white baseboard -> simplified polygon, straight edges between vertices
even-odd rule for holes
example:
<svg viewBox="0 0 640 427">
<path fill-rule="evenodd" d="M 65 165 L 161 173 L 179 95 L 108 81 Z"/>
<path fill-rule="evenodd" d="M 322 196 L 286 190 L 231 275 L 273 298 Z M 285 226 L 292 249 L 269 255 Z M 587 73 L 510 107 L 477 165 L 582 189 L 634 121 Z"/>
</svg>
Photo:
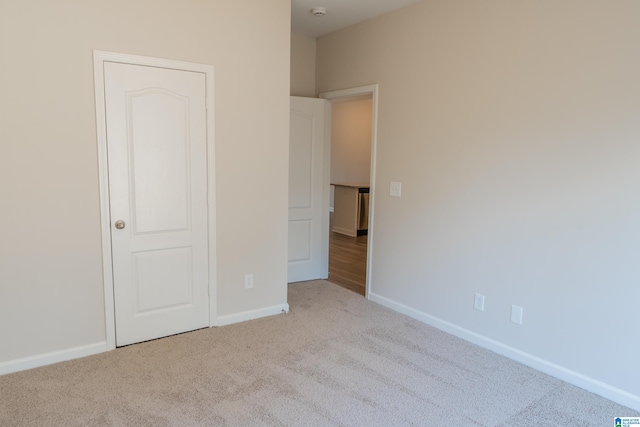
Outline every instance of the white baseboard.
<svg viewBox="0 0 640 427">
<path fill-rule="evenodd" d="M 97 343 L 73 348 L 51 352 L 3 362 L 0 362 L 0 375 L 2 375 L 39 367 L 92 355 L 108 351 L 107 341 Z M 289 309 L 289 305 L 285 303 L 275 306 L 218 317 L 211 326 L 222 326 L 231 324 L 283 313 L 288 313 Z"/>
<path fill-rule="evenodd" d="M 389 299 L 373 292 L 369 292 L 368 299 L 381 305 L 403 314 L 477 345 L 573 385 L 640 412 L 640 397 L 600 381 L 514 348 L 428 314 Z"/>
<path fill-rule="evenodd" d="M 229 315 L 218 316 L 213 323 L 212 326 L 223 326 L 260 318 L 289 312 L 289 306 L 287 303 L 281 304 L 275 306 L 267 307 L 260 309 L 242 312 Z"/>
<path fill-rule="evenodd" d="M 0 362 L 0 375 L 2 375 L 25 370 L 48 365 L 56 363 L 75 359 L 100 353 L 107 351 L 107 343 L 106 341 L 97 343 L 68 349 L 45 353 L 18 359 Z"/>
</svg>

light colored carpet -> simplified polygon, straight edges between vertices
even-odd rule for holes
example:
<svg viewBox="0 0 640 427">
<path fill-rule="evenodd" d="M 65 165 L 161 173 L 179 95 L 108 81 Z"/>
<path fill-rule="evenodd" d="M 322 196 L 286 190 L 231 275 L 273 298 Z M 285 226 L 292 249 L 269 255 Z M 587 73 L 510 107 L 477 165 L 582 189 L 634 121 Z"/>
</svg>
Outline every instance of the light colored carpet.
<svg viewBox="0 0 640 427">
<path fill-rule="evenodd" d="M 635 416 L 639 413 L 567 384 L 365 300 L 361 296 L 324 281 L 290 284 L 289 295 L 291 313 L 219 328 L 211 328 L 118 349 L 103 354 L 0 377 L 0 426 L 194 426 L 481 426 L 611 426 L 615 416 Z"/>
</svg>

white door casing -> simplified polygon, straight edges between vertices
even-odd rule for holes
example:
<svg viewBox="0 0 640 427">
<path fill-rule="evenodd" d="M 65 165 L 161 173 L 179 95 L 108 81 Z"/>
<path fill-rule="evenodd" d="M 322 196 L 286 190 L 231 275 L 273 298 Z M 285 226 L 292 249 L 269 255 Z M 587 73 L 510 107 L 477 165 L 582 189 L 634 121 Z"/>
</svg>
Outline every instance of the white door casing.
<svg viewBox="0 0 640 427">
<path fill-rule="evenodd" d="M 288 282 L 294 282 L 318 279 L 326 279 L 328 275 L 329 181 L 330 167 L 330 102 L 320 99 L 296 97 L 291 97 L 290 114 L 289 186 L 288 262 Z"/>
<path fill-rule="evenodd" d="M 373 274 L 372 262 L 375 243 L 375 220 L 374 216 L 375 210 L 376 179 L 377 137 L 378 107 L 378 84 L 370 85 L 339 90 L 320 93 L 319 97 L 327 100 L 331 102 L 336 101 L 364 96 L 372 96 L 372 124 L 371 147 L 370 182 L 369 204 L 368 233 L 366 271 L 366 278 L 365 297 L 369 298 Z"/>
<path fill-rule="evenodd" d="M 179 333 L 211 325 L 215 314 L 215 236 L 213 162 L 213 122 L 207 108 L 208 94 L 212 92 L 212 67 L 102 52 L 96 52 L 96 102 L 98 118 L 101 177 L 101 198 L 103 218 L 103 248 L 111 257 L 111 264 L 105 263 L 105 299 L 108 348 Z M 115 227 L 117 221 L 123 221 L 125 225 L 121 230 Z M 100 88 L 103 94 L 102 100 L 97 96 Z M 103 86 L 98 89 L 99 78 Z"/>
</svg>

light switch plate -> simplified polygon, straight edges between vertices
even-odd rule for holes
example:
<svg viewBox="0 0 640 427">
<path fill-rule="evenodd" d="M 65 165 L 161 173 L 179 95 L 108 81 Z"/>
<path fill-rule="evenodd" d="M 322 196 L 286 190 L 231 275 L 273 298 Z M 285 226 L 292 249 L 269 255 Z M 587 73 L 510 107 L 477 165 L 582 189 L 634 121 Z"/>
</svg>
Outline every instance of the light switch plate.
<svg viewBox="0 0 640 427">
<path fill-rule="evenodd" d="M 402 187 L 402 186 L 401 182 L 391 182 L 390 185 L 390 196 L 395 197 L 401 197 Z"/>
</svg>

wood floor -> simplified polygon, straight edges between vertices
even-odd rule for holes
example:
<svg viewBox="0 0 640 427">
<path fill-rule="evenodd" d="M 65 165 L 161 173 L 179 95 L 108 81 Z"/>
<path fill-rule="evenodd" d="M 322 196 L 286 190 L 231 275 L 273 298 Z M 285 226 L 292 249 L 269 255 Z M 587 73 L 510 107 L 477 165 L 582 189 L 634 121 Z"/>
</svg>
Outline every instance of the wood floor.
<svg viewBox="0 0 640 427">
<path fill-rule="evenodd" d="M 366 277 L 367 235 L 352 237 L 337 233 L 330 232 L 329 243 L 329 281 L 364 296 L 365 295 Z"/>
</svg>

